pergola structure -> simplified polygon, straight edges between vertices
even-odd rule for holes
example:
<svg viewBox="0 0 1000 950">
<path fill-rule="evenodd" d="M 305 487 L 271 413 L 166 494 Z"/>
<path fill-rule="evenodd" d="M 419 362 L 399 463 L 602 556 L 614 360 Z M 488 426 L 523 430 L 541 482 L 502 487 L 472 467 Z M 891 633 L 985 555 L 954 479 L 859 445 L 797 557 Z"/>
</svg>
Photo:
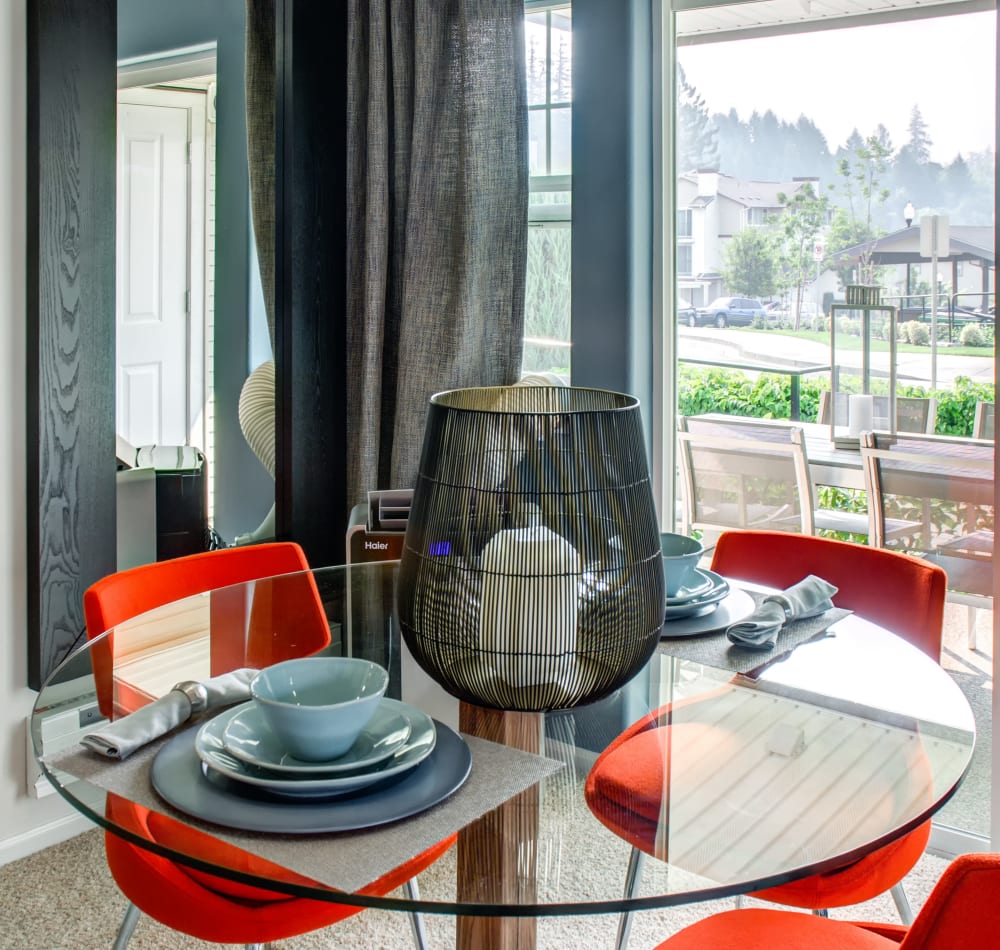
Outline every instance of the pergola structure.
<svg viewBox="0 0 1000 950">
<path fill-rule="evenodd" d="M 857 263 L 870 254 L 870 262 L 876 265 L 906 265 L 906 289 L 909 294 L 911 265 L 928 263 L 931 259 L 920 254 L 920 226 L 913 225 L 887 235 L 846 248 L 831 256 L 830 261 L 835 266 Z M 991 276 L 995 263 L 994 229 L 990 226 L 968 226 L 954 225 L 949 228 L 949 247 L 938 252 L 937 259 L 940 264 L 950 263 L 952 268 L 952 287 L 958 287 L 957 263 L 961 261 L 973 262 L 980 267 L 982 276 L 981 287 L 984 297 L 995 288 L 995 281 Z"/>
</svg>

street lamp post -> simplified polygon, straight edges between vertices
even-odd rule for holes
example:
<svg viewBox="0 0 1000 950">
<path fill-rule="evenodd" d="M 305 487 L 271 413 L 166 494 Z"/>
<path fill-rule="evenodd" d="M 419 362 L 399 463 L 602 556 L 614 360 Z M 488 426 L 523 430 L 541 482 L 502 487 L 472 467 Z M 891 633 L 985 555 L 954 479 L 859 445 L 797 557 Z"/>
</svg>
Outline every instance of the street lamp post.
<svg viewBox="0 0 1000 950">
<path fill-rule="evenodd" d="M 915 216 L 915 209 L 912 202 L 908 201 L 903 210 L 903 215 L 907 229 L 909 229 Z M 908 260 L 906 263 L 906 301 L 905 305 L 907 308 L 910 304 L 910 292 L 911 284 L 910 280 L 911 274 L 911 264 Z"/>
</svg>

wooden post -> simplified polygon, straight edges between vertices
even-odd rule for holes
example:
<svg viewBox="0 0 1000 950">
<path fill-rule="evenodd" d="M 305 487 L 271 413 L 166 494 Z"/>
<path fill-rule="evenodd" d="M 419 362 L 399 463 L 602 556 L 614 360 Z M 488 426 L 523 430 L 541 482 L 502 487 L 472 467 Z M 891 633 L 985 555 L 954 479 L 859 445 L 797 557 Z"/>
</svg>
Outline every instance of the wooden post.
<svg viewBox="0 0 1000 950">
<path fill-rule="evenodd" d="M 458 834 L 457 900 L 481 903 L 528 904 L 536 901 L 535 882 L 538 828 L 539 788 L 535 785 L 482 817 Z M 540 753 L 542 744 L 543 714 L 511 712 L 488 709 L 462 702 L 460 706 L 460 730 L 464 733 L 536 754 Z M 532 950 L 536 944 L 536 920 L 531 918 L 458 917 L 456 947 L 460 950 Z"/>
</svg>

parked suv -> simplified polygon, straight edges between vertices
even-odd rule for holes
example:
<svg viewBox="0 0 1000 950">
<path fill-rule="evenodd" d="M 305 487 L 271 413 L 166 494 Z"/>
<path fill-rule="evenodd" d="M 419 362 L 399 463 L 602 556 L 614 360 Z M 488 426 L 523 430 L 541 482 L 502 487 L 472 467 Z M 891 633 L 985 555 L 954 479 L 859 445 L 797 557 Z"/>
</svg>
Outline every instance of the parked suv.
<svg viewBox="0 0 1000 950">
<path fill-rule="evenodd" d="M 696 316 L 696 323 L 691 325 L 713 325 L 719 328 L 724 328 L 730 325 L 750 325 L 755 317 L 763 317 L 766 313 L 760 300 L 751 298 L 731 296 L 718 298 L 706 307 L 698 308 Z"/>
</svg>

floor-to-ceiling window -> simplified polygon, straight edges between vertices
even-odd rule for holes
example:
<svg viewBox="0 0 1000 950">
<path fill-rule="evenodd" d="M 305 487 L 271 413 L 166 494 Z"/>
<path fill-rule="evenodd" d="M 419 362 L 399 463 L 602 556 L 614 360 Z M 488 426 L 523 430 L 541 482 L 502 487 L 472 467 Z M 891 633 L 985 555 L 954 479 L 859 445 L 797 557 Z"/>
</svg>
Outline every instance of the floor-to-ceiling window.
<svg viewBox="0 0 1000 950">
<path fill-rule="evenodd" d="M 809 4 L 792 14 L 803 22 L 767 21 L 758 4 L 705 5 L 675 14 L 675 205 L 663 222 L 675 249 L 675 305 L 664 317 L 674 329 L 678 413 L 725 412 L 790 419 L 793 376 L 781 370 L 831 364 L 831 319 L 837 348 L 837 377 L 819 372 L 798 377 L 800 419 L 804 427 L 817 424 L 823 391 L 888 393 L 890 328 L 884 311 L 862 341 L 858 316 L 843 309 L 847 284 L 876 285 L 883 303 L 896 309 L 895 398 L 929 400 L 935 415 L 930 431 L 955 441 L 945 446 L 960 452 L 964 440 L 988 434 L 975 426 L 995 397 L 995 275 L 996 11 L 913 20 L 873 8 L 839 30 L 831 19 L 809 25 Z M 954 800 L 937 816 L 939 848 L 972 851 L 990 836 L 992 686 L 995 663 L 991 601 L 966 597 L 956 569 L 952 572 L 942 662 L 960 684 L 978 717 L 979 737 L 975 765 Z M 932 554 L 976 533 L 993 550 L 993 492 L 984 504 L 961 498 L 891 498 L 892 516 L 919 520 L 925 529 L 911 548 Z M 821 502 L 862 510 L 870 501 L 862 489 L 818 484 Z M 940 81 L 934 63 L 959 60 L 970 65 L 960 88 Z M 933 218 L 944 220 L 951 241 L 930 251 L 926 242 Z M 735 307 L 720 319 L 730 298 L 759 300 L 761 312 L 742 314 Z M 870 360 L 869 378 L 862 383 L 857 371 L 866 346 Z M 773 366 L 770 375 L 733 365 Z"/>
</svg>

